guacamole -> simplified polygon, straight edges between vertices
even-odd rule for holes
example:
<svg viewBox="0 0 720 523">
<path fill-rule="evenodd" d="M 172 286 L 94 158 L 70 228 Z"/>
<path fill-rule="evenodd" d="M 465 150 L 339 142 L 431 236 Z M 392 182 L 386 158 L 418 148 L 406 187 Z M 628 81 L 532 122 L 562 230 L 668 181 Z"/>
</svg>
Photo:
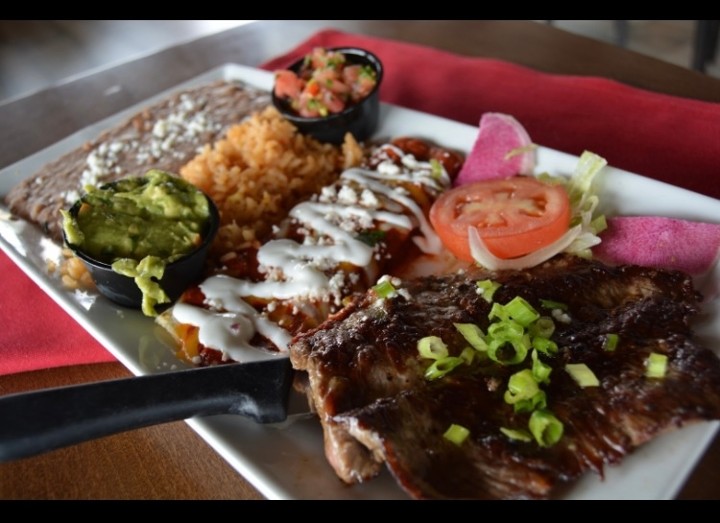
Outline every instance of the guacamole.
<svg viewBox="0 0 720 523">
<path fill-rule="evenodd" d="M 155 305 L 171 301 L 157 282 L 162 278 L 166 265 L 189 253 L 202 244 L 202 233 L 210 216 L 209 204 L 206 196 L 196 187 L 180 178 L 159 170 L 151 170 L 143 177 L 128 178 L 98 188 L 89 186 L 85 188 L 87 192 L 77 205 L 77 211 L 62 211 L 64 232 L 67 241 L 72 247 L 97 260 L 111 265 L 114 271 L 134 279 L 143 294 L 142 310 L 147 315 L 156 316 Z"/>
</svg>

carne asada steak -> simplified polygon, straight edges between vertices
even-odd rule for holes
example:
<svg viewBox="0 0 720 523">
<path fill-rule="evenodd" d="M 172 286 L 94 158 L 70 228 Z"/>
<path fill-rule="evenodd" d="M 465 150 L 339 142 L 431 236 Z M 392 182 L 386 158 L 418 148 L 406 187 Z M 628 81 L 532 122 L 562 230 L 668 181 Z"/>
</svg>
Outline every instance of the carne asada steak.
<svg viewBox="0 0 720 523">
<path fill-rule="evenodd" d="M 327 458 L 341 479 L 351 484 L 372 478 L 385 462 L 402 487 L 415 498 L 541 498 L 549 496 L 554 486 L 576 479 L 590 469 L 602 475 L 604 465 L 618 463 L 626 454 L 664 431 L 692 421 L 720 418 L 720 361 L 712 351 L 694 342 L 688 320 L 699 311 L 699 297 L 687 275 L 635 266 L 612 267 L 575 257 L 558 256 L 531 270 L 490 273 L 477 269 L 441 277 L 432 276 L 404 282 L 394 295 L 381 300 L 372 290 L 318 328 L 296 338 L 289 348 L 294 367 L 308 372 L 310 397 L 323 425 Z M 489 314 L 494 304 L 505 305 L 520 296 L 538 313 L 553 318 L 555 350 L 529 351 L 524 359 L 497 350 L 493 359 L 474 349 L 475 360 L 465 358 L 473 337 L 464 336 L 454 324 L 475 324 L 483 334 L 493 329 Z M 535 375 L 536 358 L 550 371 L 549 382 L 542 385 L 544 406 L 515 409 L 510 377 L 525 373 Z M 456 367 L 443 376 L 428 380 L 425 375 L 433 360 L 419 355 L 418 341 L 431 335 L 441 339 Z M 562 424 L 562 436 L 552 441 L 537 436 L 531 420 L 537 411 Z M 465 441 L 451 442 L 443 436 L 452 424 L 470 431 Z M 478 291 L 477 281 L 488 279 L 500 284 L 491 299 Z M 581 365 L 590 372 L 590 382 L 576 376 L 570 369 Z M 666 369 L 655 373 L 653 360 L 666 358 Z"/>
</svg>

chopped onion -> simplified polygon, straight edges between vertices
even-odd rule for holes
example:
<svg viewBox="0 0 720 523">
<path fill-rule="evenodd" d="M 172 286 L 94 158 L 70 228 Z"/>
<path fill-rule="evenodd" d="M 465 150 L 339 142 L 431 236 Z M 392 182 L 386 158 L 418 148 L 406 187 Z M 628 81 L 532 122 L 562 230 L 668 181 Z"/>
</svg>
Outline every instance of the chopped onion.
<svg viewBox="0 0 720 523">
<path fill-rule="evenodd" d="M 512 270 L 523 269 L 535 266 L 549 259 L 555 255 L 565 250 L 579 236 L 582 229 L 582 225 L 577 225 L 569 230 L 556 241 L 527 255 L 521 257 L 508 259 L 498 258 L 488 250 L 479 233 L 476 227 L 469 227 L 468 231 L 469 245 L 473 259 L 480 265 L 490 270 Z"/>
</svg>

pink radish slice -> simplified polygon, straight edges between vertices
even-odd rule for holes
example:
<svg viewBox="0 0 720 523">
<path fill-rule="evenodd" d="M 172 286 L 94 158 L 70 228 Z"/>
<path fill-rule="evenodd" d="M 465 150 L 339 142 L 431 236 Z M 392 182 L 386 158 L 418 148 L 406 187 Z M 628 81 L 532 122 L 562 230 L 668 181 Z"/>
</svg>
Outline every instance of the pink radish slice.
<svg viewBox="0 0 720 523">
<path fill-rule="evenodd" d="M 506 178 L 517 174 L 532 175 L 535 165 L 535 148 L 527 132 L 521 124 L 513 117 L 502 113 L 484 113 L 480 120 L 478 134 L 474 145 L 454 183 L 457 186 L 478 181 Z"/>
<path fill-rule="evenodd" d="M 602 261 L 614 264 L 635 264 L 649 267 L 680 270 L 692 275 L 700 275 L 709 271 L 717 261 L 720 250 L 720 224 L 715 224 L 660 217 L 616 217 L 607 219 L 608 228 L 600 235 L 602 242 L 593 249 L 593 254 Z"/>
</svg>

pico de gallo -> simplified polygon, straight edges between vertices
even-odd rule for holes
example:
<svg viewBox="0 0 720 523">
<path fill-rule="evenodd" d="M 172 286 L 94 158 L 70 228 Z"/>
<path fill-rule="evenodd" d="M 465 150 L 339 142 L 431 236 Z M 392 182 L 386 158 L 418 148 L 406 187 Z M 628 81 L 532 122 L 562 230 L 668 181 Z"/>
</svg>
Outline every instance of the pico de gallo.
<svg viewBox="0 0 720 523">
<path fill-rule="evenodd" d="M 305 56 L 298 73 L 291 70 L 280 70 L 275 72 L 275 81 L 274 92 L 276 96 L 289 102 L 291 108 L 303 117 L 324 117 L 344 111 L 348 107 L 360 102 L 372 92 L 377 83 L 377 73 L 370 65 L 351 64 L 343 53 L 318 47 Z"/>
</svg>

